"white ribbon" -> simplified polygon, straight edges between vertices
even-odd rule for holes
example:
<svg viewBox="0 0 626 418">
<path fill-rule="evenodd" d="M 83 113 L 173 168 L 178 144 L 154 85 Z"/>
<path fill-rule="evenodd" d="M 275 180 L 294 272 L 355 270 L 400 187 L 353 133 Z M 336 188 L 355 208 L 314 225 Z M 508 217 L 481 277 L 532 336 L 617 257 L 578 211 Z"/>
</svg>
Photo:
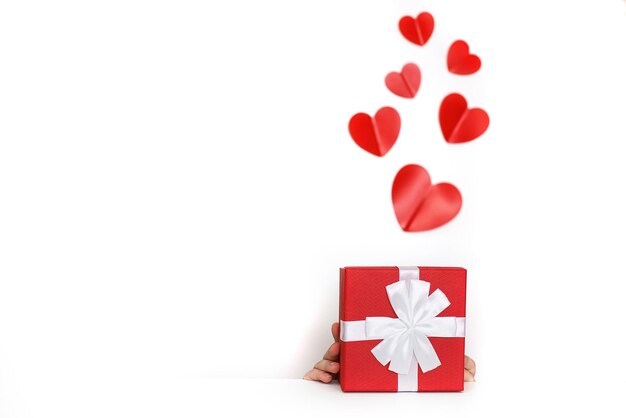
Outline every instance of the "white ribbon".
<svg viewBox="0 0 626 418">
<path fill-rule="evenodd" d="M 404 267 L 400 267 L 399 281 L 386 287 L 387 294 L 397 318 L 383 317 L 366 317 L 364 321 L 341 321 L 341 341 L 383 340 L 370 351 L 383 366 L 389 364 L 389 370 L 398 374 L 399 382 L 411 377 L 400 375 L 415 374 L 415 385 L 413 390 L 417 390 L 417 367 L 418 363 L 424 373 L 437 368 L 441 363 L 428 337 L 463 337 L 465 333 L 465 318 L 451 317 L 436 317 L 451 304 L 444 293 L 439 288 L 429 295 L 430 283 L 418 279 L 419 270 L 413 266 L 412 271 Z"/>
</svg>

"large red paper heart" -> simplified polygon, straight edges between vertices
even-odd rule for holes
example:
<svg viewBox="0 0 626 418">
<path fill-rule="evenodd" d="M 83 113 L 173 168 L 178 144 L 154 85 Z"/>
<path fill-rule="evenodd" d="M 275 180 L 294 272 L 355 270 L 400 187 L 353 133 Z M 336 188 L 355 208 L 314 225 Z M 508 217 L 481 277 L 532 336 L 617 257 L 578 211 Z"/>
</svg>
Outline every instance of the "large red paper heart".
<svg viewBox="0 0 626 418">
<path fill-rule="evenodd" d="M 385 84 L 391 92 L 401 97 L 410 98 L 414 97 L 419 89 L 421 82 L 421 73 L 419 68 L 416 64 L 408 63 L 402 68 L 401 72 L 392 72 L 387 75 L 385 79 Z"/>
<path fill-rule="evenodd" d="M 405 166 L 396 174 L 392 187 L 392 201 L 397 219 L 403 231 L 412 232 L 425 231 L 440 227 L 456 217 L 462 207 L 462 198 L 458 189 L 450 183 L 440 183 L 432 186 L 430 177 L 426 169 L 418 165 L 411 164 Z"/>
<path fill-rule="evenodd" d="M 434 18 L 429 12 L 422 12 L 415 18 L 408 16 L 402 17 L 399 22 L 399 30 L 406 39 L 415 44 L 422 46 L 427 43 L 431 36 L 434 29 Z"/>
<path fill-rule="evenodd" d="M 399 114 L 393 107 L 383 107 L 372 117 L 365 113 L 359 113 L 354 115 L 349 122 L 349 131 L 355 143 L 368 152 L 377 156 L 383 156 L 392 148 L 398 137 L 401 125 L 401 119 Z"/>
<path fill-rule="evenodd" d="M 442 132 L 445 139 L 448 143 L 461 143 L 471 141 L 477 138 L 485 132 L 489 125 L 489 116 L 483 109 L 477 108 L 469 109 L 465 99 L 461 94 L 453 93 L 444 98 L 441 104 L 439 112 L 439 119 Z"/>
<path fill-rule="evenodd" d="M 478 56 L 470 53 L 468 44 L 462 40 L 457 40 L 449 48 L 447 59 L 447 65 L 450 72 L 459 75 L 468 75 L 477 72 L 481 66 L 481 61 Z"/>
</svg>

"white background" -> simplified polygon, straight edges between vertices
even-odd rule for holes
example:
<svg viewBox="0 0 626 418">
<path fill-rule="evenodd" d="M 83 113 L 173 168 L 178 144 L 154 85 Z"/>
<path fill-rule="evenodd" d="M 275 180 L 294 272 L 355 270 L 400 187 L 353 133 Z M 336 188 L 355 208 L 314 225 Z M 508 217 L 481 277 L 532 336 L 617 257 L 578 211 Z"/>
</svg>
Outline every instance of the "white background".
<svg viewBox="0 0 626 418">
<path fill-rule="evenodd" d="M 85 415 L 75 402 L 132 410 L 133 396 L 121 396 L 114 388 L 138 380 L 188 381 L 215 378 L 300 378 L 331 343 L 329 326 L 337 317 L 339 267 L 347 265 L 454 265 L 468 268 L 467 351 L 478 363 L 477 383 L 485 403 L 491 399 L 517 406 L 542 400 L 576 410 L 618 410 L 615 394 L 626 391 L 626 362 L 624 358 L 626 197 L 625 193 L 626 6 L 622 0 L 550 1 L 211 1 L 4 1 L 0 3 L 0 415 L 7 417 Z M 404 233 L 397 224 L 389 194 L 394 175 L 404 164 L 426 166 L 434 182 L 449 181 L 458 186 L 465 200 L 459 216 L 446 226 L 427 233 Z M 393 149 L 382 159 L 358 149 L 348 135 L 347 122 L 355 112 L 373 113 L 384 104 L 396 107 L 404 118 L 401 136 Z M 450 92 L 462 92 L 471 104 L 488 110 L 492 123 L 485 135 L 469 144 L 447 145 L 437 124 L 438 103 Z M 415 100 L 399 99 L 386 90 L 383 77 L 410 61 L 422 68 L 423 84 Z M 435 16 L 435 33 L 424 48 L 409 44 L 397 31 L 398 18 L 427 10 Z M 445 69 L 446 48 L 456 39 L 464 39 L 484 63 L 474 76 L 454 76 Z"/>
</svg>

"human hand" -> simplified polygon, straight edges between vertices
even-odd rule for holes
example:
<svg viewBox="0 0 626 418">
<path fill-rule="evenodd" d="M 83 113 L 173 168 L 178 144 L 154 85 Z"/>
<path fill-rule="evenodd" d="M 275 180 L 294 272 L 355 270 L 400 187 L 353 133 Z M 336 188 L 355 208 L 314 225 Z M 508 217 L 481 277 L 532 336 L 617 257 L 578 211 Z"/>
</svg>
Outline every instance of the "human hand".
<svg viewBox="0 0 626 418">
<path fill-rule="evenodd" d="M 473 359 L 472 359 L 466 355 L 464 358 L 464 381 L 467 382 L 475 382 L 476 365 Z"/>
<path fill-rule="evenodd" d="M 339 358 L 340 353 L 339 332 L 339 322 L 334 322 L 331 327 L 331 331 L 334 341 L 330 346 L 325 354 L 324 353 L 323 359 L 316 363 L 312 369 L 305 374 L 303 378 L 306 380 L 310 380 L 319 381 L 325 383 L 330 383 L 335 378 L 337 378 L 340 369 Z"/>
<path fill-rule="evenodd" d="M 339 336 L 339 323 L 336 322 L 331 325 L 331 331 L 334 341 L 329 347 L 322 360 L 316 363 L 313 368 L 304 375 L 303 379 L 318 381 L 325 383 L 329 383 L 338 376 L 340 367 L 339 360 L 340 349 Z M 471 382 L 475 381 L 476 365 L 474 361 L 469 356 L 464 356 L 464 381 Z"/>
</svg>

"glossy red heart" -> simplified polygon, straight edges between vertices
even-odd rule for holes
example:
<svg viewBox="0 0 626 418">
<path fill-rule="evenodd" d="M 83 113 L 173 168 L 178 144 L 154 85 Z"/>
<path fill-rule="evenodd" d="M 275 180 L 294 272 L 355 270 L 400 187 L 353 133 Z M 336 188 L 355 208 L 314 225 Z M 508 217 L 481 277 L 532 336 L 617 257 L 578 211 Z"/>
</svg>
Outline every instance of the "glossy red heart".
<svg viewBox="0 0 626 418">
<path fill-rule="evenodd" d="M 397 140 L 400 131 L 401 123 L 401 119 L 399 114 L 393 107 L 383 107 L 377 111 L 374 117 L 364 113 L 355 114 L 349 121 L 349 132 L 355 143 L 368 152 L 377 156 L 383 156 L 390 150 Z"/>
<path fill-rule="evenodd" d="M 422 12 L 415 18 L 408 16 L 402 17 L 399 22 L 399 30 L 406 39 L 415 44 L 422 46 L 428 42 L 434 30 L 434 18 L 429 12 Z"/>
<path fill-rule="evenodd" d="M 414 97 L 419 89 L 421 82 L 421 72 L 418 66 L 412 63 L 408 63 L 402 68 L 401 72 L 392 72 L 387 75 L 385 79 L 385 83 L 388 89 L 393 93 L 401 97 L 410 98 Z"/>
<path fill-rule="evenodd" d="M 442 226 L 456 217 L 462 207 L 462 198 L 458 189 L 450 183 L 440 183 L 432 186 L 430 177 L 426 169 L 418 165 L 410 164 L 401 168 L 395 177 L 392 187 L 392 201 L 397 219 L 402 229 L 408 232 L 414 232 L 430 230 Z"/>
<path fill-rule="evenodd" d="M 461 143 L 471 141 L 482 135 L 487 129 L 489 125 L 489 116 L 483 109 L 477 108 L 469 109 L 465 99 L 461 94 L 453 93 L 444 98 L 441 104 L 439 112 L 439 119 L 442 132 L 446 141 L 450 143 Z"/>
<path fill-rule="evenodd" d="M 468 75 L 477 72 L 481 66 L 481 61 L 478 56 L 470 53 L 468 44 L 462 40 L 456 40 L 450 47 L 448 52 L 447 61 L 448 70 L 452 73 L 460 75 Z"/>
</svg>

